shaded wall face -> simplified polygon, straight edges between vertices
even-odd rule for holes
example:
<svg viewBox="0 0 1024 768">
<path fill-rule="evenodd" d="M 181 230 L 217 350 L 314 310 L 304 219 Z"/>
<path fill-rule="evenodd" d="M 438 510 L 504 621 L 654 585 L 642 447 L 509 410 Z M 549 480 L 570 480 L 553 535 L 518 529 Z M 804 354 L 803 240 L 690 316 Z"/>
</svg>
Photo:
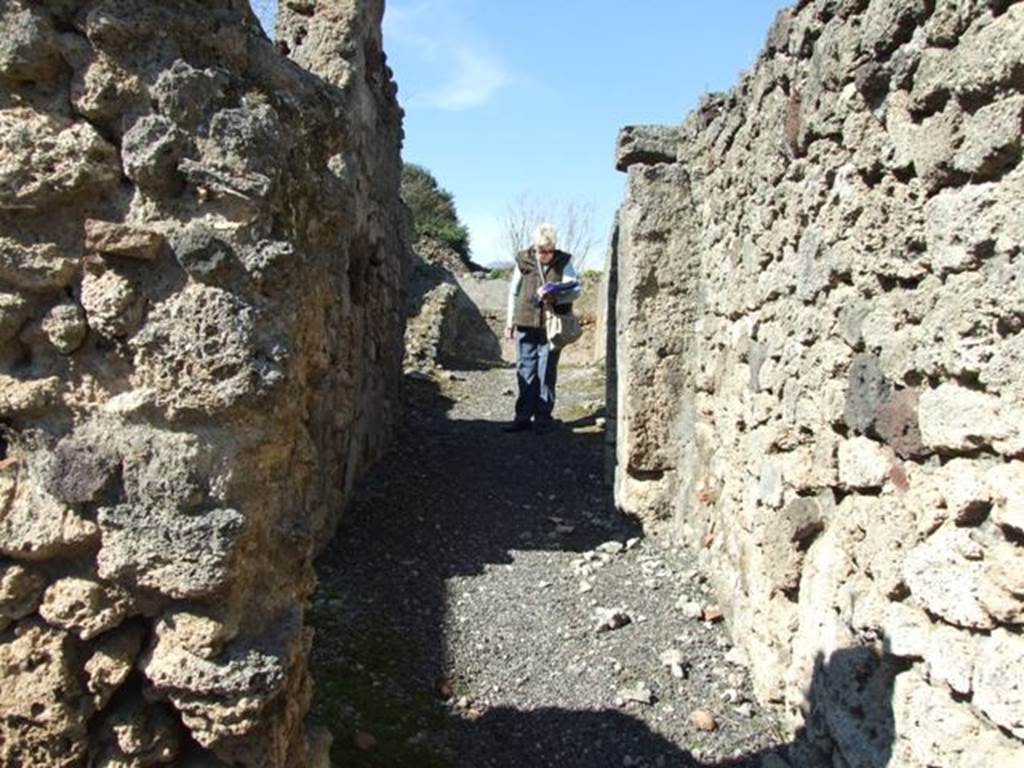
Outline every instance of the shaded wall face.
<svg viewBox="0 0 1024 768">
<path fill-rule="evenodd" d="M 887 757 L 884 708 L 871 691 L 893 689 L 891 758 L 901 765 L 1007 765 L 1024 753 L 1023 608 L 1024 464 L 1024 282 L 1021 271 L 1024 97 L 1024 2 L 804 2 L 778 16 L 759 61 L 731 93 L 706 98 L 679 128 L 633 127 L 620 134 L 617 163 L 630 174 L 617 255 L 618 495 L 620 506 L 649 520 L 664 519 L 700 551 L 726 606 L 736 641 L 750 653 L 761 698 L 786 702 L 794 716 L 833 738 L 851 765 L 878 765 Z M 805 693 L 817 655 L 851 647 L 875 650 L 880 661 L 837 669 L 809 702 Z"/>
<path fill-rule="evenodd" d="M 303 723 L 310 690 L 306 666 L 310 637 L 302 616 L 313 581 L 311 563 L 356 477 L 384 444 L 398 405 L 405 253 L 398 198 L 400 115 L 380 49 L 380 3 L 303 3 L 301 20 L 283 9 L 280 20 L 307 40 L 292 63 L 263 36 L 246 2 L 14 1 L 0 6 L 0 764 L 38 766 L 189 764 L 191 758 L 242 766 L 288 766 L 305 764 Z"/>
</svg>

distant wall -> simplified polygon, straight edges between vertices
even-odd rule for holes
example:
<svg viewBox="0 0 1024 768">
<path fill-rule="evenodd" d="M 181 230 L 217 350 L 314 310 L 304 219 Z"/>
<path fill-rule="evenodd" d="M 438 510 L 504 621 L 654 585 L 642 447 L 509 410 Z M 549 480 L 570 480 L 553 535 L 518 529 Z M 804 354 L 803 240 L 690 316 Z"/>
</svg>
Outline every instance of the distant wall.
<svg viewBox="0 0 1024 768">
<path fill-rule="evenodd" d="M 629 176 L 616 253 L 617 485 L 619 505 L 653 524 L 668 524 L 697 549 L 725 606 L 735 642 L 749 653 L 759 697 L 785 703 L 794 719 L 836 746 L 840 766 L 1010 766 L 1024 761 L 1024 258 L 1022 131 L 1024 127 L 1024 2 L 945 0 L 816 0 L 780 13 L 757 63 L 728 94 L 710 96 L 678 127 L 636 126 L 621 133 L 616 162 Z M 833 670 L 812 701 L 805 693 L 816 661 L 848 647 L 864 649 L 857 663 Z"/>
<path fill-rule="evenodd" d="M 479 273 L 458 275 L 458 282 L 465 294 L 501 341 L 501 357 L 505 362 L 514 363 L 516 359 L 515 343 L 504 338 L 503 332 L 506 319 L 506 305 L 509 283 L 507 279 L 497 279 Z M 584 334 L 579 340 L 562 351 L 560 365 L 588 365 L 600 362 L 604 359 L 604 348 L 598 341 L 599 326 L 598 313 L 601 291 L 601 279 L 589 273 L 583 279 L 583 293 L 572 309 L 583 326 Z"/>
<path fill-rule="evenodd" d="M 398 195 L 401 118 L 380 46 L 381 1 L 289 3 L 280 10 L 278 38 L 293 57 L 291 62 L 264 37 L 246 2 L 228 0 L 10 2 L 0 3 L 0 764 L 7 766 L 307 766 L 304 720 L 311 692 L 307 664 L 311 637 L 302 615 L 313 585 L 312 555 L 331 530 L 356 477 L 385 446 L 397 413 L 406 253 Z"/>
</svg>

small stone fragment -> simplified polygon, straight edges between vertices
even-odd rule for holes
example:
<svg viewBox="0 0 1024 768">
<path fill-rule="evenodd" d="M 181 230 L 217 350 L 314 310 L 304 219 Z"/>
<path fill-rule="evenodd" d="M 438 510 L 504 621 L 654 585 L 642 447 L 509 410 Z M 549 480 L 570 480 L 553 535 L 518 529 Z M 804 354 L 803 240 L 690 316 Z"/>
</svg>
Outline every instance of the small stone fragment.
<svg viewBox="0 0 1024 768">
<path fill-rule="evenodd" d="M 708 605 L 703 610 L 703 619 L 708 622 L 715 623 L 720 621 L 724 618 L 724 614 L 719 605 Z"/>
<path fill-rule="evenodd" d="M 682 652 L 676 649 L 672 649 L 662 653 L 659 658 L 662 664 L 668 667 L 672 676 L 677 679 L 683 679 L 685 676 L 685 670 L 684 666 L 685 660 Z"/>
<path fill-rule="evenodd" d="M 691 620 L 702 619 L 704 612 L 704 608 L 700 603 L 682 598 L 676 605 L 680 609 L 684 617 Z"/>
<path fill-rule="evenodd" d="M 726 653 L 725 660 L 731 664 L 742 667 L 750 667 L 750 660 L 746 653 L 740 647 L 735 647 Z"/>
<path fill-rule="evenodd" d="M 620 690 L 618 695 L 624 702 L 633 702 L 646 705 L 650 705 L 654 703 L 654 693 L 645 682 L 641 681 L 632 686 Z"/>
<path fill-rule="evenodd" d="M 625 545 L 621 542 L 612 540 L 601 544 L 595 550 L 605 554 L 614 555 L 622 553 L 625 549 Z"/>
<path fill-rule="evenodd" d="M 597 610 L 598 617 L 597 632 L 603 632 L 616 630 L 632 623 L 632 617 L 621 608 L 602 609 Z"/>
</svg>

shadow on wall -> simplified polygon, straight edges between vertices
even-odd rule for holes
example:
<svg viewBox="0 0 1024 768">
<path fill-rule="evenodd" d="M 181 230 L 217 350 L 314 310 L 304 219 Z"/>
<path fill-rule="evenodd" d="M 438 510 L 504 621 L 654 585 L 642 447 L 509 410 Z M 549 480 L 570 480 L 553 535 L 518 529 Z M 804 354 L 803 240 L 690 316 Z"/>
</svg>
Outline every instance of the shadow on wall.
<svg viewBox="0 0 1024 768">
<path fill-rule="evenodd" d="M 409 380 L 406 393 L 414 400 L 397 445 L 372 473 L 347 512 L 341 530 L 318 562 L 321 585 L 313 612 L 317 634 L 313 653 L 316 684 L 315 718 L 334 732 L 333 759 L 337 765 L 493 768 L 557 766 L 561 768 L 692 767 L 707 765 L 624 711 L 492 708 L 480 713 L 451 710 L 436 693 L 453 666 L 447 650 L 448 612 L 449 581 L 515 563 L 514 550 L 587 552 L 609 539 L 639 535 L 638 526 L 618 513 L 600 480 L 603 434 L 570 429 L 592 426 L 591 416 L 542 437 L 503 435 L 493 422 L 449 419 L 446 412 L 453 404 L 428 382 Z M 876 768 L 888 764 L 893 739 L 892 686 L 896 671 L 869 649 L 852 648 L 819 658 L 808 697 L 807 731 L 790 744 L 712 764 L 724 768 L 785 766 L 779 755 L 795 768 L 831 766 L 829 733 L 843 746 L 849 768 Z M 558 483 L 568 491 L 553 502 L 538 501 L 538 489 L 549 474 L 552 455 L 563 469 Z M 552 536 L 551 514 L 575 531 L 569 536 Z M 373 748 L 358 748 L 359 733 L 373 734 Z M 459 680 L 450 680 L 452 699 L 461 695 Z"/>
</svg>

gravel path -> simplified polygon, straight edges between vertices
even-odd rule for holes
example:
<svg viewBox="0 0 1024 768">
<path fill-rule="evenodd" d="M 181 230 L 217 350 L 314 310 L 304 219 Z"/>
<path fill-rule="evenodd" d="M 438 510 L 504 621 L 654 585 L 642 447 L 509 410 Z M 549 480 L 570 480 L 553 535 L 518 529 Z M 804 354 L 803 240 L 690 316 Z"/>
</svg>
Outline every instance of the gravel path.
<svg viewBox="0 0 1024 768">
<path fill-rule="evenodd" d="M 602 478 L 604 436 L 599 424 L 603 385 L 598 370 L 583 368 L 563 370 L 556 413 L 563 425 L 548 434 L 505 434 L 498 428 L 512 413 L 514 373 L 505 368 L 443 375 L 440 381 L 408 381 L 408 414 L 395 447 L 363 483 L 336 537 L 318 562 L 320 586 L 314 600 L 314 716 L 335 733 L 335 765 L 475 768 L 524 766 L 756 766 L 773 764 L 772 746 L 781 743 L 776 722 L 754 703 L 742 656 L 732 648 L 692 554 L 642 532 L 616 512 Z"/>
</svg>

